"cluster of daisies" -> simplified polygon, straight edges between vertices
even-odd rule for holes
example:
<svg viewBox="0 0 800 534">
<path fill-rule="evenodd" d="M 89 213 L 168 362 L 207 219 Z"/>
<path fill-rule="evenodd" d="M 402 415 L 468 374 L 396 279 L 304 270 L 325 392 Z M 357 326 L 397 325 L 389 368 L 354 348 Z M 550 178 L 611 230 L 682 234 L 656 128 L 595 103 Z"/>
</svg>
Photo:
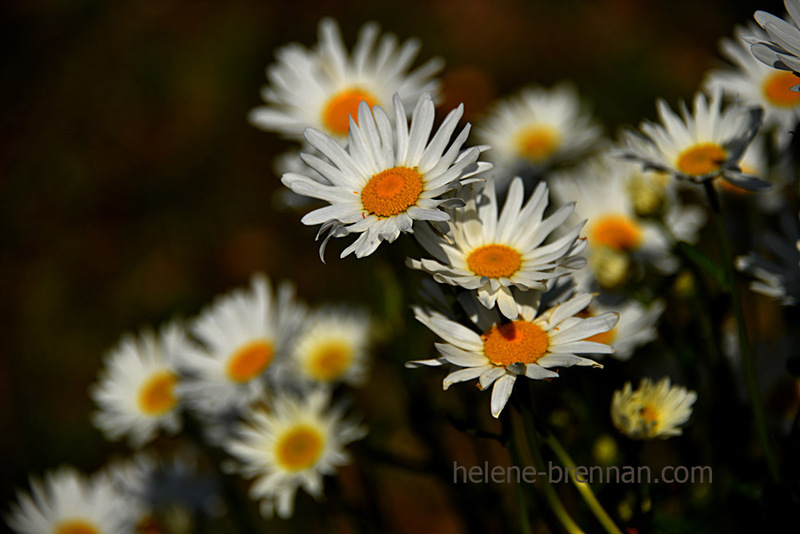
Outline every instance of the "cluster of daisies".
<svg viewBox="0 0 800 534">
<path fill-rule="evenodd" d="M 296 298 L 291 284 L 284 282 L 273 289 L 265 275 L 254 274 L 250 286 L 220 296 L 197 316 L 184 324 L 174 321 L 156 331 L 146 330 L 137 335 L 126 335 L 107 355 L 98 380 L 89 391 L 98 408 L 91 420 L 110 441 L 125 439 L 138 453 L 130 459 L 115 461 L 91 478 L 67 467 L 47 474 L 44 481 L 32 480 L 32 495 L 21 493 L 7 520 L 15 530 L 27 533 L 94 534 L 141 531 L 190 531 L 195 523 L 225 512 L 216 471 L 220 468 L 253 480 L 249 494 L 259 501 L 263 516 L 291 517 L 298 488 L 320 498 L 325 477 L 350 461 L 346 445 L 365 436 L 365 426 L 347 414 L 343 402 L 335 399 L 338 385 L 362 385 L 368 375 L 371 317 L 366 311 L 351 306 L 326 304 L 313 309 Z M 140 450 L 161 435 L 174 435 L 186 427 L 197 428 L 191 442 L 171 458 L 162 458 L 153 450 Z M 203 465 L 202 446 L 226 451 L 228 458 L 221 466 Z"/>
<path fill-rule="evenodd" d="M 426 273 L 421 303 L 411 306 L 416 319 L 438 337 L 435 357 L 407 362 L 409 368 L 446 367 L 442 388 L 473 381 L 480 390 L 491 389 L 489 412 L 498 419 L 511 400 L 516 379 L 553 380 L 565 372 L 602 372 L 602 357 L 631 362 L 638 348 L 658 339 L 658 324 L 668 305 L 661 297 L 664 289 L 691 286 L 686 256 L 706 223 L 707 209 L 697 199 L 698 184 L 720 195 L 750 199 L 762 215 L 786 220 L 786 235 L 766 238 L 767 249 L 738 257 L 736 267 L 754 278 L 751 288 L 790 306 L 800 298 L 800 240 L 797 235 L 797 176 L 791 176 L 793 132 L 800 120 L 800 0 L 787 0 L 788 19 L 758 12 L 755 25 L 735 29 L 735 38 L 721 41 L 722 53 L 732 64 L 709 73 L 702 90 L 676 113 L 665 101 L 657 101 L 658 122 L 647 121 L 615 140 L 608 139 L 574 87 L 565 83 L 548 89 L 534 84 L 494 104 L 476 127 L 472 145 L 470 124 L 462 124 L 463 106 L 438 111 L 440 59 L 412 68 L 420 48 L 418 40 L 399 41 L 370 23 L 362 28 L 352 52 L 347 51 L 336 23 L 326 18 L 319 25 L 319 43 L 312 49 L 294 43 L 279 50 L 262 93 L 265 104 L 250 113 L 251 123 L 299 143 L 275 162 L 289 192 L 282 198 L 306 209 L 302 224 L 319 227 L 320 257 L 334 238 L 348 242 L 339 255 L 365 258 L 406 233 L 418 242 L 420 254 L 405 261 L 408 268 Z M 125 337 L 109 355 L 91 394 L 99 407 L 92 420 L 110 440 L 126 438 L 132 447 L 143 448 L 161 433 L 177 434 L 188 416 L 206 441 L 228 453 L 230 469 L 254 480 L 250 492 L 265 516 L 291 517 L 298 488 L 320 497 L 323 477 L 349 461 L 345 446 L 365 435 L 365 429 L 332 400 L 336 384 L 360 385 L 366 379 L 370 316 L 343 305 L 312 310 L 296 299 L 288 283 L 273 290 L 267 277 L 255 275 L 249 288 L 226 294 L 186 324 L 172 323 L 158 331 Z M 163 488 L 164 464 L 146 455 L 88 478 L 66 467 L 32 483 L 32 495 L 21 493 L 7 520 L 17 531 L 94 534 L 122 531 L 159 518 L 151 490 Z M 656 382 L 645 376 L 635 391 L 629 381 L 608 400 L 613 426 L 633 440 L 679 436 L 699 395 L 665 377 Z M 197 500 L 218 501 L 215 485 L 194 483 Z M 186 479 L 191 466 L 171 464 Z M 562 369 L 588 366 L 596 371 Z"/>
</svg>

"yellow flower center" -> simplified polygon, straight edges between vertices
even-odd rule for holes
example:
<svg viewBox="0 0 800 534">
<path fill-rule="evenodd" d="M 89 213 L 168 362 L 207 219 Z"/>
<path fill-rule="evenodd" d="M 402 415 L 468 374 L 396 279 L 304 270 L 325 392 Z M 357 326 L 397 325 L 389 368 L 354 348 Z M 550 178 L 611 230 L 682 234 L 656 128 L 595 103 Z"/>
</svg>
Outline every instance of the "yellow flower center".
<svg viewBox="0 0 800 534">
<path fill-rule="evenodd" d="M 589 236 L 589 242 L 594 246 L 604 246 L 616 251 L 627 251 L 637 249 L 641 244 L 643 236 L 642 230 L 639 224 L 626 215 L 618 214 L 612 214 L 599 217 L 593 221 L 588 232 Z"/>
<path fill-rule="evenodd" d="M 100 534 L 99 529 L 89 522 L 82 519 L 67 519 L 57 523 L 53 531 L 53 534 Z"/>
<path fill-rule="evenodd" d="M 484 343 L 484 353 L 489 360 L 496 365 L 507 366 L 517 363 L 531 364 L 539 360 L 547 351 L 549 344 L 548 334 L 536 324 L 521 320 L 511 322 L 493 326 L 481 336 Z"/>
<path fill-rule="evenodd" d="M 792 91 L 791 88 L 800 83 L 800 79 L 792 73 L 787 71 L 777 71 L 767 76 L 762 87 L 764 96 L 768 102 L 774 106 L 790 108 L 800 105 L 800 92 Z"/>
<path fill-rule="evenodd" d="M 641 415 L 647 424 L 651 424 L 657 422 L 659 414 L 657 410 L 651 404 L 647 404 L 641 411 Z"/>
<path fill-rule="evenodd" d="M 304 425 L 295 427 L 286 432 L 278 439 L 275 450 L 275 457 L 277 462 L 285 471 L 298 471 L 306 469 L 314 465 L 322 454 L 325 439 L 321 432 L 313 426 Z"/>
<path fill-rule="evenodd" d="M 727 153 L 720 145 L 713 143 L 703 143 L 689 148 L 685 150 L 678 156 L 676 167 L 683 173 L 690 176 L 700 176 L 709 174 L 718 171 L 727 158 Z"/>
<path fill-rule="evenodd" d="M 491 244 L 479 247 L 472 251 L 467 258 L 468 267 L 477 275 L 492 278 L 497 278 L 510 277 L 520 269 L 521 263 L 521 256 L 519 252 L 505 245 Z"/>
<path fill-rule="evenodd" d="M 274 349 L 271 343 L 264 339 L 249 342 L 240 347 L 232 354 L 227 363 L 226 370 L 228 378 L 234 382 L 241 383 L 249 381 L 262 373 L 271 363 L 274 357 Z"/>
<path fill-rule="evenodd" d="M 171 410 L 176 405 L 177 400 L 174 394 L 174 387 L 178 380 L 178 376 L 174 373 L 168 370 L 164 370 L 154 374 L 149 378 L 145 382 L 141 387 L 138 394 L 138 405 L 141 411 L 146 414 L 152 416 L 156 416 L 161 415 Z"/>
<path fill-rule="evenodd" d="M 358 88 L 349 88 L 338 93 L 329 99 L 323 110 L 323 124 L 332 132 L 337 135 L 344 136 L 348 134 L 349 130 L 349 119 L 351 115 L 357 123 L 357 114 L 359 105 L 362 101 L 366 101 L 370 108 L 377 104 L 377 98 L 369 92 Z"/>
<path fill-rule="evenodd" d="M 528 127 L 523 130 L 516 136 L 515 143 L 518 151 L 521 156 L 536 163 L 540 163 L 551 157 L 558 147 L 560 143 L 560 135 L 555 129 L 549 126 L 538 125 Z"/>
<path fill-rule="evenodd" d="M 383 171 L 371 177 L 361 192 L 362 205 L 366 211 L 379 217 L 388 217 L 405 212 L 409 207 L 416 204 L 423 187 L 422 175 L 415 169 L 404 167 L 395 167 Z"/>
<path fill-rule="evenodd" d="M 346 342 L 339 340 L 331 340 L 323 343 L 314 348 L 308 359 L 306 368 L 308 373 L 316 380 L 322 382 L 331 382 L 341 377 L 347 370 L 353 358 L 353 352 L 351 346 Z"/>
</svg>

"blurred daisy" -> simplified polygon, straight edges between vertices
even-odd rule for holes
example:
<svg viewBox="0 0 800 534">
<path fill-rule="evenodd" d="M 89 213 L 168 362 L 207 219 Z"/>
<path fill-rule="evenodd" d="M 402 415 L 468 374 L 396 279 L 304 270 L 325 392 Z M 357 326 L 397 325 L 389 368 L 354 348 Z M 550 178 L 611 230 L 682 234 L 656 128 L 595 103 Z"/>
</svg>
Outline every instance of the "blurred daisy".
<svg viewBox="0 0 800 534">
<path fill-rule="evenodd" d="M 178 413 L 180 396 L 177 392 L 179 377 L 175 365 L 175 358 L 183 349 L 186 342 L 183 330 L 174 323 L 163 328 L 158 335 L 149 330 L 141 333 L 138 339 L 131 335 L 124 336 L 118 345 L 106 356 L 104 369 L 99 373 L 99 382 L 90 387 L 90 394 L 100 409 L 92 417 L 93 422 L 110 440 L 117 440 L 127 435 L 130 445 L 138 448 L 155 438 L 160 428 L 172 434 L 180 430 L 181 420 Z"/>
<path fill-rule="evenodd" d="M 10 512 L 4 518 L 7 524 L 18 534 L 132 534 L 138 506 L 136 502 L 123 497 L 107 477 L 100 475 L 88 478 L 71 467 L 62 467 L 57 470 L 45 473 L 44 481 L 32 477 L 30 481 L 32 493 L 17 491 L 17 502 L 12 504 Z"/>
<path fill-rule="evenodd" d="M 524 189 L 521 178 L 517 177 L 512 181 L 505 204 L 499 214 L 495 184 L 489 183 L 479 192 L 474 192 L 468 199 L 464 208 L 453 210 L 449 234 L 442 236 L 430 225 L 420 225 L 415 235 L 422 246 L 434 259 L 407 260 L 407 266 L 433 274 L 436 281 L 477 291 L 478 300 L 488 309 L 497 305 L 506 318 L 515 319 L 519 313 L 511 290 L 512 286 L 522 290 L 545 290 L 547 282 L 585 265 L 585 260 L 578 256 L 586 244 L 578 238 L 582 224 L 578 224 L 565 232 L 564 236 L 544 244 L 551 232 L 562 225 L 573 211 L 573 203 L 563 206 L 545 220 L 543 215 L 548 203 L 548 188 L 542 182 L 523 206 Z"/>
<path fill-rule="evenodd" d="M 488 116 L 476 131 L 479 141 L 492 146 L 489 157 L 492 162 L 510 171 L 512 175 L 527 169 L 542 171 L 556 164 L 573 161 L 585 155 L 600 139 L 602 131 L 581 102 L 578 93 L 572 85 L 560 84 L 549 90 L 538 86 L 528 87 L 516 95 L 496 103 Z"/>
<path fill-rule="evenodd" d="M 628 381 L 622 390 L 616 390 L 613 395 L 611 409 L 612 422 L 620 432 L 634 439 L 652 439 L 657 437 L 663 439 L 683 434 L 680 426 L 687 422 L 692 413 L 692 406 L 697 398 L 697 394 L 679 386 L 671 386 L 669 376 L 654 384 L 649 378 L 642 379 L 639 388 L 634 391 Z"/>
<path fill-rule="evenodd" d="M 296 373 L 304 380 L 325 384 L 333 384 L 342 382 L 352 385 L 362 384 L 366 378 L 368 363 L 368 347 L 370 342 L 372 327 L 370 316 L 362 310 L 343 306 L 327 306 L 315 311 L 309 315 L 292 349 L 292 364 Z"/>
<path fill-rule="evenodd" d="M 268 381 L 279 382 L 284 376 L 286 358 L 295 333 L 302 323 L 305 307 L 294 300 L 294 288 L 288 283 L 281 284 L 274 295 L 269 280 L 262 274 L 256 274 L 252 278 L 249 290 L 239 289 L 218 298 L 191 323 L 191 332 L 203 343 L 203 347 L 187 346 L 179 356 L 179 363 L 188 375 L 178 389 L 191 407 L 206 414 L 219 414 L 228 410 L 244 408 L 264 393 Z"/>
<path fill-rule="evenodd" d="M 734 263 L 737 269 L 755 278 L 750 285 L 751 290 L 758 293 L 772 298 L 784 305 L 795 305 L 800 298 L 800 240 L 796 222 L 790 221 L 791 217 L 784 216 L 781 221 L 784 235 L 780 235 L 773 232 L 766 232 L 763 236 L 763 242 L 774 262 L 755 252 L 737 257 Z"/>
<path fill-rule="evenodd" d="M 773 130 L 776 146 L 781 150 L 787 148 L 793 137 L 793 133 L 800 121 L 800 93 L 791 90 L 800 80 L 790 72 L 773 69 L 755 58 L 743 36 L 748 34 L 767 39 L 766 33 L 752 24 L 746 28 L 738 26 L 734 31 L 736 40 L 722 39 L 720 45 L 723 55 L 738 67 L 711 71 L 706 77 L 704 87 L 711 92 L 719 90 L 746 106 L 760 106 L 765 110 L 763 130 Z"/>
<path fill-rule="evenodd" d="M 340 254 L 342 258 L 354 252 L 359 258 L 373 253 L 382 241 L 393 242 L 401 232 L 412 232 L 413 221 L 425 220 L 444 221 L 450 217 L 441 207 L 462 203 L 459 199 L 441 198 L 445 193 L 457 188 L 471 177 L 489 168 L 489 163 L 476 163 L 483 146 L 460 150 L 470 132 L 468 124 L 451 144 L 451 138 L 463 113 L 463 106 L 451 111 L 429 143 L 434 119 L 434 106 L 430 96 L 424 95 L 418 101 L 411 120 L 410 131 L 401 99 L 396 96 L 394 102 L 394 127 L 382 108 L 377 106 L 371 111 L 365 102 L 359 109 L 359 123 L 350 129 L 348 146 L 345 150 L 331 138 L 316 130 L 307 130 L 306 135 L 309 144 L 321 152 L 329 161 L 304 153 L 304 161 L 329 181 L 331 186 L 297 173 L 284 174 L 282 182 L 296 193 L 324 200 L 331 205 L 309 212 L 301 221 L 308 225 L 323 224 L 320 233 L 328 231 L 328 238 L 358 233 L 359 237 Z M 321 256 L 324 251 L 326 239 L 320 250 Z"/>
<path fill-rule="evenodd" d="M 249 119 L 253 124 L 265 130 L 278 132 L 289 138 L 302 140 L 304 130 L 310 127 L 321 131 L 341 143 L 346 141 L 351 118 L 356 119 L 359 104 L 363 101 L 371 108 L 376 105 L 387 106 L 396 92 L 405 106 L 411 106 L 424 93 L 432 93 L 438 90 L 439 82 L 432 77 L 441 70 L 443 63 L 440 59 L 433 59 L 411 72 L 410 68 L 420 48 L 419 41 L 411 39 L 398 46 L 397 37 L 386 33 L 378 42 L 379 28 L 376 23 L 367 23 L 361 29 L 351 57 L 346 50 L 337 23 L 326 17 L 319 23 L 319 43 L 316 49 L 309 50 L 298 44 L 287 45 L 276 53 L 277 62 L 269 67 L 266 74 L 270 84 L 262 88 L 262 97 L 267 105 L 256 108 L 250 112 Z"/>
<path fill-rule="evenodd" d="M 591 317 L 612 311 L 618 313 L 619 320 L 615 327 L 608 331 L 589 337 L 586 341 L 592 341 L 611 346 L 615 351 L 611 354 L 615 359 L 623 361 L 630 359 L 636 349 L 658 338 L 657 324 L 665 308 L 663 302 L 657 301 L 647 308 L 635 300 L 627 300 L 611 305 L 605 304 L 596 299 L 584 311 L 586 317 Z"/>
<path fill-rule="evenodd" d="M 284 396 L 276 398 L 271 412 L 257 411 L 250 414 L 250 424 L 244 425 L 240 432 L 241 437 L 226 444 L 227 451 L 243 464 L 238 469 L 246 477 L 256 479 L 250 489 L 251 498 L 261 499 L 261 512 L 266 517 L 272 517 L 275 510 L 282 519 L 293 515 L 296 490 L 301 487 L 318 500 L 322 496 L 323 476 L 335 474 L 337 468 L 349 463 L 349 456 L 344 449 L 347 444 L 363 437 L 366 433 L 365 429 L 352 421 L 344 420 L 340 410 L 329 408 L 329 394 L 322 390 L 315 390 L 301 399 Z"/>
<path fill-rule="evenodd" d="M 712 93 L 710 100 L 701 92 L 695 96 L 693 114 L 689 112 L 685 105 L 681 105 L 681 117 L 675 114 L 663 100 L 657 100 L 657 110 L 662 124 L 645 121 L 640 126 L 641 134 L 631 132 L 626 140 L 628 147 L 617 152 L 620 157 L 641 163 L 645 167 L 657 171 L 668 172 L 677 177 L 699 183 L 721 177 L 744 189 L 757 190 L 768 188 L 769 184 L 755 176 L 744 174 L 739 166 L 742 155 L 761 125 L 763 112 L 760 108 L 746 108 L 732 104 L 722 111 L 722 93 L 718 90 Z"/>
<path fill-rule="evenodd" d="M 784 4 L 790 16 L 789 22 L 763 11 L 757 11 L 754 15 L 755 20 L 765 31 L 767 35 L 760 34 L 753 36 L 748 36 L 747 40 L 751 43 L 751 50 L 754 56 L 764 63 L 776 69 L 791 71 L 800 77 L 800 0 L 785 0 Z M 795 79 L 794 90 L 800 90 L 800 79 Z"/>
<path fill-rule="evenodd" d="M 447 390 L 452 384 L 478 378 L 482 390 L 492 385 L 491 414 L 498 418 L 509 398 L 516 379 L 520 374 L 532 379 L 556 378 L 559 374 L 551 369 L 558 367 L 583 366 L 602 367 L 598 362 L 577 355 L 583 353 L 610 353 L 614 350 L 610 346 L 585 339 L 612 329 L 618 321 L 618 314 L 608 313 L 585 319 L 575 316 L 589 305 L 593 295 L 579 294 L 540 313 L 541 292 L 536 291 L 514 292 L 521 315 L 512 322 L 502 321 L 496 310 L 486 310 L 471 293 L 461 293 L 460 300 L 467 314 L 481 332 L 477 332 L 438 313 L 415 308 L 415 317 L 444 341 L 435 345 L 442 357 L 435 359 L 406 362 L 406 367 L 453 365 L 459 368 L 446 376 L 442 387 Z"/>
</svg>

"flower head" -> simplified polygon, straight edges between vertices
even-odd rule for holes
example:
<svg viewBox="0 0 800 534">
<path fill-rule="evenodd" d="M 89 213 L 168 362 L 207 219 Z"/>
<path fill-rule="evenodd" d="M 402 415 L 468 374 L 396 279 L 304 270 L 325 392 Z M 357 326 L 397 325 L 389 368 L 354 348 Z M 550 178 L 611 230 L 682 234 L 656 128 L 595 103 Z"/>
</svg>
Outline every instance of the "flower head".
<svg viewBox="0 0 800 534">
<path fill-rule="evenodd" d="M 469 178 L 489 168 L 487 163 L 477 163 L 482 147 L 460 150 L 470 132 L 468 124 L 451 143 L 451 137 L 463 112 L 463 106 L 451 111 L 431 140 L 435 108 L 429 95 L 423 95 L 418 101 L 409 126 L 402 101 L 397 95 L 394 100 L 394 126 L 384 110 L 379 105 L 372 109 L 364 102 L 359 106 L 358 123 L 352 122 L 346 150 L 322 132 L 312 129 L 306 130 L 306 140 L 328 160 L 304 153 L 304 161 L 327 180 L 329 185 L 297 173 L 286 173 L 281 181 L 296 193 L 326 201 L 331 205 L 312 211 L 303 217 L 302 222 L 308 225 L 323 224 L 320 232 L 329 231 L 328 238 L 360 233 L 358 238 L 340 254 L 342 258 L 354 252 L 359 258 L 373 253 L 382 241 L 393 242 L 401 232 L 411 232 L 414 221 L 426 220 L 445 221 L 451 216 L 440 207 L 462 202 L 456 199 L 442 197 L 445 193 L 469 182 Z M 322 256 L 327 238 L 320 249 Z"/>
<path fill-rule="evenodd" d="M 657 437 L 663 439 L 683 434 L 680 426 L 687 422 L 692 412 L 692 406 L 697 398 L 697 394 L 679 386 L 671 386 L 669 376 L 654 384 L 649 378 L 643 378 L 638 389 L 633 391 L 630 381 L 626 383 L 623 389 L 615 391 L 612 399 L 611 414 L 614 425 L 622 433 L 634 439 L 652 439 Z"/>
<path fill-rule="evenodd" d="M 765 31 L 767 35 L 760 34 L 746 37 L 751 44 L 751 50 L 754 56 L 764 63 L 776 69 L 791 71 L 800 77 L 800 0 L 785 0 L 784 4 L 791 18 L 787 21 L 763 11 L 757 11 L 754 16 L 755 20 Z M 800 79 L 794 79 L 795 84 L 793 90 L 800 90 Z"/>
</svg>

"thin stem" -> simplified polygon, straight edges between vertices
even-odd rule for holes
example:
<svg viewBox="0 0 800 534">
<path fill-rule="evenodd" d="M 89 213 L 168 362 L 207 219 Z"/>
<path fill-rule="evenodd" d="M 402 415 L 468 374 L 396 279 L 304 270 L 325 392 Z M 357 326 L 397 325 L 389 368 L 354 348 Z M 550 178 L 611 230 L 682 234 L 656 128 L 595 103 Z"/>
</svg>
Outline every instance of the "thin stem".
<svg viewBox="0 0 800 534">
<path fill-rule="evenodd" d="M 512 415 L 513 438 L 511 442 L 511 451 L 516 463 L 536 466 L 537 470 L 544 467 L 544 461 L 535 438 L 535 431 L 530 434 L 532 443 L 528 443 L 526 424 L 522 421 L 518 411 L 514 408 Z M 583 534 L 583 530 L 577 525 L 569 514 L 549 481 L 545 480 L 541 487 L 550 508 L 566 532 L 570 534 Z M 518 456 L 523 456 L 520 463 Z"/>
<path fill-rule="evenodd" d="M 731 301 L 735 316 L 737 326 L 739 347 L 742 358 L 746 383 L 752 401 L 758 436 L 762 445 L 772 480 L 777 483 L 779 476 L 777 466 L 769 440 L 763 403 L 759 391 L 756 366 L 748 337 L 742 304 L 735 283 L 735 276 L 730 241 L 727 233 L 718 195 L 711 180 L 703 182 L 704 188 L 713 212 L 716 230 L 722 251 L 724 267 L 731 296 Z"/>
<path fill-rule="evenodd" d="M 606 531 L 610 534 L 622 534 L 622 533 L 598 500 L 595 495 L 588 482 L 579 482 L 574 476 L 570 478 L 577 489 L 590 509 Z M 556 455 L 561 463 L 570 471 L 575 472 L 576 465 L 567 452 L 556 438 L 554 434 L 550 433 L 544 437 L 544 441 Z"/>
</svg>

